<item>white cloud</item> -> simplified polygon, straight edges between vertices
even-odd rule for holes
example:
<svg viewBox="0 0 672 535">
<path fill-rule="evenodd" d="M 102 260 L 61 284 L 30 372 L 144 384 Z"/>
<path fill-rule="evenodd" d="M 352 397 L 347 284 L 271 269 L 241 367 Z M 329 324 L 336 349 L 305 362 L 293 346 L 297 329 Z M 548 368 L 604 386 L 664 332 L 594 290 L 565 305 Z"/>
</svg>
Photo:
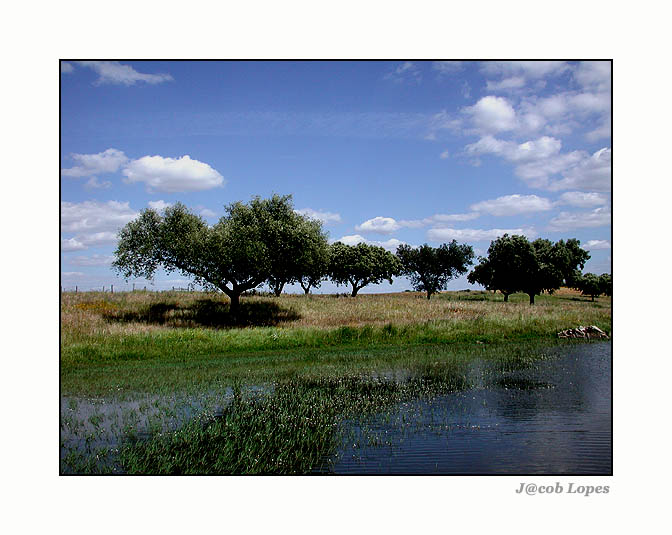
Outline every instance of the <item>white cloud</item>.
<svg viewBox="0 0 672 535">
<path fill-rule="evenodd" d="M 472 213 L 454 214 L 436 214 L 430 217 L 418 220 L 402 220 L 398 222 L 401 227 L 416 228 L 420 228 L 432 225 L 436 227 L 440 227 L 450 223 L 466 221 L 472 220 L 477 218 L 481 215 L 477 212 L 470 212 Z"/>
<path fill-rule="evenodd" d="M 588 208 L 596 206 L 601 206 L 607 204 L 608 200 L 607 196 L 599 193 L 591 192 L 582 192 L 575 191 L 571 192 L 567 192 L 562 194 L 559 199 L 558 204 L 566 204 L 582 208 Z"/>
<path fill-rule="evenodd" d="M 521 228 L 507 229 L 465 229 L 443 228 L 433 228 L 428 230 L 427 236 L 430 241 L 439 242 L 449 241 L 454 239 L 459 241 L 468 242 L 473 242 L 493 240 L 505 234 L 516 235 L 525 235 L 530 238 L 536 236 L 534 229 L 529 228 L 525 229 Z"/>
<path fill-rule="evenodd" d="M 448 159 L 450 156 L 450 154 L 448 150 L 444 150 L 440 155 L 440 159 Z"/>
<path fill-rule="evenodd" d="M 584 61 L 578 65 L 573 74 L 574 79 L 582 86 L 586 88 L 594 88 L 603 91 L 610 91 L 611 87 L 611 62 L 607 61 Z"/>
<path fill-rule="evenodd" d="M 113 173 L 117 171 L 129 161 L 123 152 L 113 148 L 109 148 L 103 152 L 95 154 L 71 154 L 71 158 L 80 164 L 68 169 L 61 169 L 61 175 L 71 177 L 84 177 L 107 173 Z"/>
<path fill-rule="evenodd" d="M 100 182 L 97 177 L 93 176 L 86 182 L 84 186 L 87 190 L 98 189 L 109 189 L 112 185 L 110 181 L 106 181 Z"/>
<path fill-rule="evenodd" d="M 549 230 L 557 231 L 572 230 L 580 228 L 591 228 L 611 225 L 611 213 L 608 207 L 601 207 L 589 212 L 562 212 L 556 217 L 551 220 L 549 224 Z"/>
<path fill-rule="evenodd" d="M 395 238 L 391 238 L 385 241 L 379 241 L 369 240 L 360 235 L 356 234 L 357 235 L 347 235 L 333 241 L 332 243 L 339 242 L 349 245 L 356 245 L 359 243 L 365 243 L 369 245 L 374 245 L 382 247 L 390 251 L 394 252 L 398 246 L 406 243 Z"/>
<path fill-rule="evenodd" d="M 471 117 L 472 122 L 478 132 L 487 133 L 492 133 L 513 130 L 517 127 L 516 117 L 516 113 L 512 105 L 504 97 L 487 96 L 480 99 L 475 105 L 463 109 L 463 112 Z"/>
<path fill-rule="evenodd" d="M 115 257 L 111 255 L 101 255 L 95 254 L 91 256 L 79 256 L 73 257 L 68 260 L 69 264 L 79 266 L 103 266 L 111 264 Z"/>
<path fill-rule="evenodd" d="M 610 249 L 611 245 L 609 241 L 603 240 L 590 240 L 582 246 L 583 249 L 588 250 L 593 250 Z"/>
<path fill-rule="evenodd" d="M 61 249 L 63 252 L 67 252 L 86 249 L 88 247 L 82 243 L 74 238 L 68 239 L 61 239 Z"/>
<path fill-rule="evenodd" d="M 149 201 L 148 204 L 149 208 L 150 208 L 158 212 L 161 212 L 172 205 L 172 203 L 168 203 L 162 200 L 157 200 L 159 201 Z"/>
<path fill-rule="evenodd" d="M 90 68 L 96 72 L 99 76 L 93 85 L 112 84 L 116 84 L 130 86 L 139 82 L 143 82 L 149 84 L 158 84 L 164 82 L 173 80 L 172 76 L 166 73 L 152 74 L 147 74 L 136 71 L 133 67 L 114 61 L 79 61 L 79 65 Z"/>
<path fill-rule="evenodd" d="M 526 195 L 514 194 L 495 198 L 497 199 L 487 200 L 471 205 L 470 208 L 475 211 L 484 212 L 496 216 L 508 216 L 524 214 L 550 210 L 553 205 L 549 199 L 532 195 Z"/>
<path fill-rule="evenodd" d="M 225 182 L 223 177 L 208 164 L 192 159 L 187 155 L 177 159 L 158 156 L 147 156 L 131 161 L 123 171 L 126 178 L 125 182 L 130 183 L 145 182 L 148 192 L 181 192 L 200 191 L 222 186 Z"/>
<path fill-rule="evenodd" d="M 388 217 L 381 217 L 379 216 L 372 219 L 370 219 L 355 227 L 356 231 L 369 233 L 390 234 L 400 228 L 400 226 L 395 219 Z"/>
<path fill-rule="evenodd" d="M 139 215 L 131 209 L 128 202 L 108 201 L 109 202 L 86 201 L 79 203 L 61 201 L 61 231 L 66 232 L 78 232 L 115 231 Z"/>
<path fill-rule="evenodd" d="M 521 76 L 528 79 L 537 79 L 560 75 L 571 67 L 564 61 L 486 61 L 481 63 L 480 69 L 483 74 L 490 76 L 499 76 L 506 77 Z"/>
<path fill-rule="evenodd" d="M 467 145 L 465 148 L 466 153 L 472 155 L 494 154 L 513 162 L 519 162 L 534 161 L 548 158 L 559 153 L 563 143 L 558 139 L 551 137 L 545 136 L 519 144 L 512 141 L 506 141 L 495 138 L 491 135 L 486 135 L 474 143 Z"/>
<path fill-rule="evenodd" d="M 74 203 L 61 201 L 61 233 L 76 233 L 75 237 L 64 237 L 61 241 L 61 246 L 63 251 L 83 250 L 91 246 L 115 243 L 117 239 L 117 234 L 119 229 L 138 215 L 135 211 L 131 209 L 128 202 L 109 201 L 105 203 L 94 201 L 85 201 L 81 203 Z"/>
<path fill-rule="evenodd" d="M 324 224 L 337 223 L 341 222 L 341 218 L 340 214 L 336 213 L 315 210 L 310 208 L 304 208 L 299 210 L 295 210 L 295 212 L 308 218 L 320 220 Z"/>
<path fill-rule="evenodd" d="M 70 73 L 74 71 L 74 70 L 73 66 L 69 63 L 67 62 L 61 61 L 60 66 L 60 71 L 62 74 L 66 73 Z"/>
<path fill-rule="evenodd" d="M 406 82 L 415 83 L 419 83 L 422 77 L 419 69 L 415 63 L 406 61 L 398 66 L 392 71 L 386 74 L 383 78 L 391 80 L 397 83 L 402 83 Z"/>
<path fill-rule="evenodd" d="M 213 211 L 207 208 L 202 208 L 199 213 L 202 216 L 208 218 L 212 218 L 217 217 L 217 214 Z"/>
<path fill-rule="evenodd" d="M 562 172 L 563 178 L 559 180 L 554 181 L 549 184 L 549 189 L 553 191 L 565 189 L 586 189 L 601 192 L 607 192 L 611 191 L 611 149 L 606 147 L 597 151 L 589 157 L 583 157 L 577 164 Z"/>
<path fill-rule="evenodd" d="M 486 83 L 486 87 L 488 91 L 505 91 L 514 89 L 518 89 L 522 88 L 525 84 L 525 79 L 521 76 L 515 76 L 513 77 L 505 78 L 497 82 L 495 82 L 488 80 Z"/>
</svg>

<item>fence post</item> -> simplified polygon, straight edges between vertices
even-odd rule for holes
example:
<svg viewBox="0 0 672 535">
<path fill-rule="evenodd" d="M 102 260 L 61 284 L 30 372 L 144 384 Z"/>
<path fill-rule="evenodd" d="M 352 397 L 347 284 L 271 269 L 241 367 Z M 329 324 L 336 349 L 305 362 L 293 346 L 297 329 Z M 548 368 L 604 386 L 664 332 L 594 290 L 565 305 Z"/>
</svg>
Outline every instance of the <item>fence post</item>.
<svg viewBox="0 0 672 535">
<path fill-rule="evenodd" d="M 134 292 L 135 290 L 135 283 L 133 283 L 132 291 Z"/>
<path fill-rule="evenodd" d="M 102 287 L 102 291 L 104 294 L 105 290 L 105 286 Z"/>
<path fill-rule="evenodd" d="M 111 285 L 111 293 L 113 294 L 114 293 L 113 289 L 113 285 Z"/>
<path fill-rule="evenodd" d="M 76 294 L 78 290 L 78 286 L 76 286 L 75 288 L 75 292 Z"/>
</svg>

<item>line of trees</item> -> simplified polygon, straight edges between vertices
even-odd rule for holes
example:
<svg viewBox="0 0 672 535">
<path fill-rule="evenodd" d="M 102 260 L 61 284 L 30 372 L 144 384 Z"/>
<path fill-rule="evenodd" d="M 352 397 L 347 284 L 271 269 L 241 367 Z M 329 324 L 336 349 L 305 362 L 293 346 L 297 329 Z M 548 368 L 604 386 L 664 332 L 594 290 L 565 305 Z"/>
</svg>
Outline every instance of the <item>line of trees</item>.
<svg viewBox="0 0 672 535">
<path fill-rule="evenodd" d="M 113 268 L 125 278 L 136 277 L 152 278 L 160 266 L 168 272 L 177 271 L 207 289 L 219 289 L 230 298 L 232 314 L 239 309 L 240 295 L 266 282 L 275 295 L 280 295 L 285 285 L 298 283 L 307 294 L 328 278 L 338 285 L 350 286 L 353 298 L 366 285 L 380 283 L 400 275 L 408 276 L 414 290 L 426 292 L 428 298 L 447 287 L 449 281 L 465 273 L 473 263 L 474 253 L 471 246 L 453 241 L 435 248 L 425 244 L 416 248 L 401 244 L 395 255 L 381 247 L 362 243 L 352 246 L 337 242 L 330 245 L 320 222 L 294 212 L 291 197 L 274 195 L 271 199 L 253 198 L 249 204 L 238 202 L 226 206 L 226 214 L 212 227 L 201 217 L 192 213 L 180 202 L 166 208 L 162 215 L 149 208 L 120 230 Z M 506 301 L 510 293 L 524 291 L 530 295 L 530 304 L 541 291 L 552 291 L 563 284 L 574 287 L 584 280 L 579 270 L 589 257 L 576 239 L 554 244 L 547 240 L 536 240 L 531 243 L 523 236 L 505 236 L 491 243 L 487 258 L 483 258 L 468 277 L 469 281 L 503 293 Z"/>
</svg>

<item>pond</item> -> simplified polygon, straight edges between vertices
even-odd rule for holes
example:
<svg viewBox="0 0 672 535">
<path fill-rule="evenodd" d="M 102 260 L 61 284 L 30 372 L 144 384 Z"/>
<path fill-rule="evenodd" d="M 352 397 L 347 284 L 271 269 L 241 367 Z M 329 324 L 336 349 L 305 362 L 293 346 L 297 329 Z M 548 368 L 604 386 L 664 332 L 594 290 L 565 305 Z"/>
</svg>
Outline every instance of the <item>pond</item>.
<svg viewBox="0 0 672 535">
<path fill-rule="evenodd" d="M 485 474 L 611 475 L 612 471 L 612 414 L 611 363 L 612 347 L 610 342 L 564 345 L 549 351 L 549 356 L 524 369 L 503 370 L 482 361 L 472 364 L 469 374 L 472 388 L 427 399 L 400 403 L 391 410 L 364 418 L 341 423 L 342 440 L 338 451 L 327 459 L 316 472 L 338 474 Z"/>
</svg>

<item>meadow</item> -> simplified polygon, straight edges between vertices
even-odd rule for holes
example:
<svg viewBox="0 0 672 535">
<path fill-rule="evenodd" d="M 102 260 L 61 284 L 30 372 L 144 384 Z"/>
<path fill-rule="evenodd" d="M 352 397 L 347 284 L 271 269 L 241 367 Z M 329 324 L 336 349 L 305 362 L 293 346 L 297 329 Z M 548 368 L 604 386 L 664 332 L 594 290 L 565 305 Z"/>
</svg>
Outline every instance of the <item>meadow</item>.
<svg viewBox="0 0 672 535">
<path fill-rule="evenodd" d="M 223 295 L 192 292 L 63 293 L 61 303 L 61 353 L 62 437 L 62 473 L 308 473 L 333 446 L 337 421 L 345 416 L 380 410 L 401 400 L 469 387 L 463 366 L 476 359 L 495 362 L 504 369 L 529 365 L 546 347 L 576 342 L 558 340 L 556 332 L 581 325 L 596 325 L 611 335 L 611 298 L 601 297 L 594 302 L 572 290 L 562 289 L 554 294 L 538 296 L 535 306 L 529 306 L 527 294 L 511 295 L 507 304 L 499 293 L 471 291 L 444 292 L 427 300 L 423 294 L 408 292 L 392 294 L 362 294 L 355 298 L 339 295 L 283 295 L 278 298 L 260 295 L 243 297 L 239 314 L 234 319 L 229 312 L 227 299 Z M 403 381 L 384 379 L 402 374 Z"/>
</svg>

